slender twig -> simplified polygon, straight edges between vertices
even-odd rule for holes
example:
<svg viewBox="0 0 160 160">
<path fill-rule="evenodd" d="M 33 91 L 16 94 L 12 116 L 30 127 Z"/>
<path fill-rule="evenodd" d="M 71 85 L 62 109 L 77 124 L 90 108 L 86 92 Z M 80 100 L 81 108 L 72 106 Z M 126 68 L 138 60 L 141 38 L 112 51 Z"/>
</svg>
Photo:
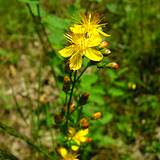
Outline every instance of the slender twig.
<svg viewBox="0 0 160 160">
<path fill-rule="evenodd" d="M 37 138 L 39 134 L 40 120 L 40 113 L 39 111 L 40 107 L 40 103 L 41 87 L 41 82 L 42 68 L 43 64 L 42 60 L 43 62 L 44 53 L 46 53 L 48 52 L 46 46 L 45 48 L 45 44 L 42 36 L 41 35 L 38 25 L 39 21 L 39 17 L 37 20 L 37 18 L 33 13 L 30 5 L 28 4 L 26 4 L 31 15 L 34 22 L 36 31 L 42 45 L 43 51 L 45 52 L 42 54 L 40 54 L 40 63 L 38 71 L 38 88 L 37 93 L 38 91 L 37 104 L 37 110 L 36 114 L 37 118 L 37 130 L 36 128 Z M 40 10 L 37 11 L 38 13 L 39 16 L 37 17 L 41 16 L 39 14 L 40 14 Z"/>
<path fill-rule="evenodd" d="M 77 128 L 78 124 L 79 120 L 80 120 L 83 107 L 84 106 L 77 106 L 79 110 L 78 111 L 77 119 L 75 127 L 76 126 Z"/>
<path fill-rule="evenodd" d="M 44 39 L 42 38 L 45 37 L 46 37 L 47 41 L 50 46 L 50 47 L 52 50 L 53 51 L 54 49 L 48 38 L 48 36 L 46 32 L 45 28 L 42 22 L 41 18 L 40 7 L 38 3 L 37 8 L 38 17 L 35 16 L 32 11 L 31 7 L 27 2 L 26 5 L 33 20 L 35 28 L 35 30 L 38 36 L 44 52 L 47 56 L 48 52 L 48 47 L 45 46 L 47 46 Z M 54 79 L 56 80 L 57 78 L 56 73 L 53 67 L 51 67 Z M 41 25 L 41 29 L 40 27 Z"/>
<path fill-rule="evenodd" d="M 66 108 L 67 103 L 68 95 L 69 94 L 65 93 L 65 101 L 64 104 Z"/>
<path fill-rule="evenodd" d="M 67 132 L 68 130 L 68 122 L 70 114 L 70 105 L 72 100 L 73 92 L 75 86 L 76 80 L 77 71 L 75 71 L 74 74 L 74 78 L 72 84 L 72 86 L 70 94 L 69 101 L 67 106 L 66 117 L 66 121 L 65 126 Z"/>
<path fill-rule="evenodd" d="M 39 24 L 41 25 L 41 29 L 46 39 L 48 44 L 47 45 L 48 47 L 46 48 L 51 48 L 49 49 L 53 50 L 53 47 L 49 40 L 46 30 L 42 22 L 40 10 L 40 6 L 41 5 L 37 4 L 37 10 L 38 14 Z"/>
<path fill-rule="evenodd" d="M 34 22 L 35 29 L 39 38 L 40 41 L 42 45 L 43 50 L 46 54 L 48 52 L 46 47 L 42 36 L 41 37 L 41 33 L 37 24 L 39 23 L 37 20 L 36 16 L 34 15 L 30 6 L 27 2 L 26 5 L 29 11 L 30 15 L 31 15 Z"/>
</svg>

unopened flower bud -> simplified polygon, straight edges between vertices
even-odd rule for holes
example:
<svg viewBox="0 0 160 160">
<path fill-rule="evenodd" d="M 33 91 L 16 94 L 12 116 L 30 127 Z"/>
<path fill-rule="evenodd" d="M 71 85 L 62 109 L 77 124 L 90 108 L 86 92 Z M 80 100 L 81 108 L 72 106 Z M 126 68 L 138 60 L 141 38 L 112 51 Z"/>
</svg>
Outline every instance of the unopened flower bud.
<svg viewBox="0 0 160 160">
<path fill-rule="evenodd" d="M 70 112 L 72 113 L 73 112 L 75 108 L 75 104 L 73 103 L 71 103 L 70 106 Z"/>
<path fill-rule="evenodd" d="M 71 80 L 70 79 L 68 76 L 65 76 L 63 80 L 63 90 L 64 92 L 68 92 L 70 89 Z"/>
<path fill-rule="evenodd" d="M 111 54 L 111 50 L 110 49 L 107 49 L 103 50 L 103 55 L 106 56 L 107 56 Z"/>
<path fill-rule="evenodd" d="M 99 47 L 101 48 L 105 48 L 110 44 L 108 42 L 104 41 L 103 40 Z"/>
<path fill-rule="evenodd" d="M 57 115 L 54 115 L 55 122 L 56 124 L 60 124 L 62 122 L 63 118 L 64 117 L 60 114 L 55 114 Z"/>
<path fill-rule="evenodd" d="M 85 129 L 89 127 L 89 123 L 87 119 L 86 118 L 82 118 L 80 121 L 80 123 L 83 129 Z"/>
<path fill-rule="evenodd" d="M 97 120 L 101 118 L 102 117 L 102 113 L 101 112 L 97 112 L 93 114 L 92 117 L 94 120 Z"/>
<path fill-rule="evenodd" d="M 70 108 L 70 109 L 71 114 L 73 112 L 75 108 L 75 104 L 72 102 L 71 101 Z M 64 112 L 66 112 L 66 108 L 68 107 L 64 106 L 63 109 Z"/>
<path fill-rule="evenodd" d="M 112 62 L 108 64 L 105 66 L 112 69 L 118 69 L 120 67 L 118 63 L 114 62 Z"/>
<path fill-rule="evenodd" d="M 88 137 L 87 137 L 86 141 L 87 143 L 91 143 L 93 141 L 92 138 Z"/>
<path fill-rule="evenodd" d="M 79 100 L 79 104 L 82 105 L 86 104 L 88 100 L 89 97 L 89 93 L 83 93 Z"/>
<path fill-rule="evenodd" d="M 69 65 L 69 61 L 68 60 L 65 64 L 65 65 L 64 69 L 66 73 L 68 73 L 72 72 L 70 69 Z"/>
</svg>

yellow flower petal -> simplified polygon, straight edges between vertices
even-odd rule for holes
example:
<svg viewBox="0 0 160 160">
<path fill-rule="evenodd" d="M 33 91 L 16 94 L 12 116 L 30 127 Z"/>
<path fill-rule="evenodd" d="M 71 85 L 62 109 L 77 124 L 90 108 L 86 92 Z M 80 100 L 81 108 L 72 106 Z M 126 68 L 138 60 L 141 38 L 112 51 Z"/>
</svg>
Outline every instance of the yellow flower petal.
<svg viewBox="0 0 160 160">
<path fill-rule="evenodd" d="M 106 33 L 99 29 L 98 28 L 98 32 L 102 35 L 106 37 L 109 37 L 110 35 Z"/>
<path fill-rule="evenodd" d="M 76 24 L 72 27 L 70 27 L 70 29 L 73 33 L 77 34 L 81 34 L 85 33 L 85 29 L 82 25 L 78 25 Z"/>
<path fill-rule="evenodd" d="M 73 54 L 74 50 L 74 45 L 72 45 L 65 47 L 65 48 L 60 50 L 59 52 L 61 55 L 61 56 L 65 57 L 69 57 Z"/>
<path fill-rule="evenodd" d="M 89 129 L 87 128 L 88 129 L 84 129 L 77 132 L 77 134 L 81 136 L 85 136 L 89 133 Z"/>
<path fill-rule="evenodd" d="M 80 140 L 80 142 L 84 143 L 84 141 L 85 143 L 87 138 L 86 137 L 81 137 Z"/>
<path fill-rule="evenodd" d="M 84 55 L 91 60 L 96 61 L 101 61 L 103 58 L 103 54 L 102 56 L 101 52 L 91 48 L 88 48 L 85 52 L 85 54 Z"/>
<path fill-rule="evenodd" d="M 69 66 L 71 70 L 77 70 L 81 68 L 82 62 L 82 55 L 78 52 L 74 54 L 73 54 L 70 59 L 70 62 Z"/>
<path fill-rule="evenodd" d="M 61 156 L 63 159 L 64 160 L 80 160 L 76 157 L 78 157 L 78 155 L 74 153 L 67 151 L 67 149 L 63 147 L 59 147 L 61 148 L 58 148 L 58 152 Z M 76 149 L 76 148 L 75 147 L 75 149 Z"/>
<path fill-rule="evenodd" d="M 84 137 L 88 134 L 89 130 L 87 127 L 87 129 L 81 130 L 78 131 L 73 138 L 73 140 L 79 145 L 80 145 L 82 141 L 82 143 L 86 142 L 87 137 Z"/>
<path fill-rule="evenodd" d="M 74 145 L 70 147 L 72 148 L 71 149 L 74 151 L 78 151 L 79 147 L 80 146 Z"/>
<path fill-rule="evenodd" d="M 69 127 L 68 132 L 70 136 L 73 136 L 74 135 L 76 131 L 75 128 L 71 127 Z"/>
<path fill-rule="evenodd" d="M 77 143 L 75 144 L 80 145 L 81 144 L 80 139 L 81 138 L 73 137 L 73 140 Z"/>
<path fill-rule="evenodd" d="M 90 33 L 90 37 L 87 39 L 88 45 L 87 43 L 87 47 L 91 47 L 98 46 L 102 41 L 102 39 L 98 32 L 95 34 Z M 97 33 L 98 33 L 98 34 L 97 35 Z"/>
<path fill-rule="evenodd" d="M 64 158 L 67 156 L 68 152 L 64 147 L 60 147 L 59 149 L 58 147 L 58 151 L 60 155 Z"/>
</svg>

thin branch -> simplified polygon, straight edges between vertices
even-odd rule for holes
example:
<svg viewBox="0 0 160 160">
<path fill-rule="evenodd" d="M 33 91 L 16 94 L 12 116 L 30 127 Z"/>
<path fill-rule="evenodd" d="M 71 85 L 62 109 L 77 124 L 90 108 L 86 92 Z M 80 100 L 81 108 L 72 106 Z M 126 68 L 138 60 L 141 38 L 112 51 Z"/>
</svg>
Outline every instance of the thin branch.
<svg viewBox="0 0 160 160">
<path fill-rule="evenodd" d="M 70 115 L 70 105 L 72 100 L 73 92 L 75 86 L 76 80 L 77 71 L 75 71 L 74 74 L 74 78 L 72 84 L 72 86 L 70 94 L 69 101 L 67 105 L 66 119 L 65 127 L 67 128 L 65 128 L 67 133 L 68 129 L 68 123 Z"/>
<path fill-rule="evenodd" d="M 38 14 L 39 24 L 41 25 L 41 29 L 47 41 L 47 45 L 48 47 L 47 48 L 51 49 L 49 50 L 54 50 L 51 43 L 50 43 L 47 32 L 46 33 L 46 29 L 43 24 L 42 21 L 40 9 L 40 5 L 38 3 L 37 6 L 37 10 Z"/>
<path fill-rule="evenodd" d="M 36 16 L 34 15 L 30 6 L 27 2 L 26 5 L 29 11 L 30 15 L 31 15 L 34 22 L 35 28 L 36 31 L 38 36 L 43 48 L 43 50 L 46 54 L 48 52 L 46 47 L 42 36 L 39 30 L 37 23 L 38 23 L 37 20 Z"/>
</svg>

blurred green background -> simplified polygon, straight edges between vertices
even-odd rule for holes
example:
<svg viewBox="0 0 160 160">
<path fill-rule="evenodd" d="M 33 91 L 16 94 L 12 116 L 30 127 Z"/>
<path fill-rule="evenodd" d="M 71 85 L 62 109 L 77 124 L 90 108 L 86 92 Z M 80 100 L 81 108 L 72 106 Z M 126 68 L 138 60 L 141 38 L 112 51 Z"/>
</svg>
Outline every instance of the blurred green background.
<svg viewBox="0 0 160 160">
<path fill-rule="evenodd" d="M 0 0 L 0 84 L 0 119 L 9 124 L 13 125 L 28 136 L 28 131 L 17 115 L 17 110 L 15 106 L 15 96 L 20 107 L 27 117 L 29 113 L 29 107 L 34 108 L 37 98 L 35 94 L 37 90 L 38 72 L 39 65 L 43 65 L 41 76 L 41 94 L 39 97 L 41 108 L 40 113 L 47 107 L 46 115 L 49 109 L 49 115 L 47 120 L 42 117 L 40 127 L 43 133 L 55 123 L 52 119 L 53 115 L 57 113 L 64 102 L 65 96 L 61 91 L 64 72 L 64 68 L 62 59 L 56 52 L 66 44 L 66 40 L 64 34 L 75 17 L 80 13 L 85 11 L 98 13 L 103 16 L 103 21 L 108 23 L 103 30 L 111 36 L 105 40 L 109 42 L 109 47 L 112 53 L 109 57 L 110 61 L 115 61 L 120 64 L 120 69 L 116 70 L 98 70 L 94 67 L 85 74 L 82 79 L 77 93 L 86 92 L 90 92 L 90 98 L 88 103 L 84 109 L 84 115 L 89 116 L 96 111 L 102 111 L 103 115 L 102 119 L 91 124 L 90 130 L 90 134 L 93 138 L 93 143 L 87 147 L 81 154 L 81 159 L 86 160 L 90 159 L 97 160 L 156 160 L 160 159 L 160 52 L 160 0 L 60 0 L 40 0 L 40 12 L 42 27 L 38 26 L 41 30 L 45 29 L 43 40 L 44 47 L 36 34 L 37 28 L 30 13 L 25 2 L 29 2 L 34 15 L 38 15 L 36 5 L 36 1 L 26 0 L 16 0 L 8 1 Z M 0 146 L 8 148 L 22 160 L 27 160 L 31 156 L 31 152 L 24 145 L 8 137 L 6 141 L 1 140 L 7 135 L 0 134 Z M 42 57 L 43 64 L 39 64 Z M 10 143 L 16 145 L 11 147 Z M 56 130 L 54 135 L 58 134 Z M 20 150 L 21 146 L 24 149 Z M 48 37 L 45 37 L 47 33 Z"/>
</svg>

